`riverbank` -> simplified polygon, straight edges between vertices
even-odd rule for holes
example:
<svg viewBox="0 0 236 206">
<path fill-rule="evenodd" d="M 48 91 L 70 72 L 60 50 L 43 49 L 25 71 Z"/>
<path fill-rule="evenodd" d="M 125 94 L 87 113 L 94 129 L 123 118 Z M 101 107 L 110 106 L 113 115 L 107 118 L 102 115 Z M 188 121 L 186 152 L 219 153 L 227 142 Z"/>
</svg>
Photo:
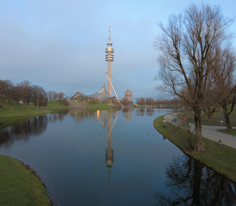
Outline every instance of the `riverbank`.
<svg viewBox="0 0 236 206">
<path fill-rule="evenodd" d="M 189 138 L 189 133 L 182 129 L 167 122 L 165 123 L 166 127 L 163 127 L 164 116 L 159 116 L 154 120 L 153 124 L 156 130 L 162 134 L 178 147 L 187 155 L 192 157 L 198 160 L 210 168 L 228 177 L 232 181 L 236 182 L 236 163 L 235 159 L 236 155 L 236 150 L 232 148 L 223 145 L 221 146 L 217 143 L 207 139 L 203 138 L 203 141 L 205 144 L 206 151 L 202 152 L 196 152 L 190 149 L 188 144 Z M 193 140 L 194 136 L 193 134 L 191 138 Z"/>
<path fill-rule="evenodd" d="M 52 205 L 48 197 L 44 186 L 40 179 L 35 173 L 29 166 L 25 165 L 21 162 L 15 159 L 2 155 L 0 155 L 0 190 L 1 192 L 0 205 L 39 205 L 37 206 L 46 205 Z M 23 121 L 26 121 L 31 118 L 40 115 L 45 115 L 43 114 L 58 112 L 58 109 L 40 109 L 31 104 L 29 105 L 23 105 L 10 99 L 7 105 L 4 98 L 0 98 L 0 129 Z M 61 110 L 65 107 L 60 107 Z"/>
<path fill-rule="evenodd" d="M 8 105 L 5 101 L 5 98 L 0 98 L 0 106 L 1 104 L 0 111 L 0 119 L 20 117 L 31 116 L 44 115 L 42 114 L 50 113 L 51 111 L 47 109 L 48 110 L 44 110 L 37 108 L 39 107 L 34 107 L 34 105 L 33 104 L 27 105 L 21 104 L 17 102 L 10 99 L 9 100 Z"/>
<path fill-rule="evenodd" d="M 32 169 L 31 170 L 28 166 L 17 160 L 0 154 L 0 165 L 1 169 L 0 182 L 1 182 L 0 186 L 1 196 L 0 201 L 0 205 L 32 205 L 36 206 L 47 205 L 52 205 L 48 197 L 47 197 L 45 188 L 39 178 Z"/>
<path fill-rule="evenodd" d="M 58 100 L 50 101 L 49 102 L 49 107 L 47 108 L 42 108 L 40 109 L 32 104 L 27 105 L 21 104 L 17 102 L 10 99 L 9 100 L 8 105 L 5 101 L 5 98 L 0 98 L 0 106 L 1 104 L 0 111 L 0 128 L 3 128 L 20 122 L 25 121 L 33 117 L 50 113 L 56 113 L 60 110 L 62 109 L 66 109 L 70 108 L 68 106 L 60 105 L 54 102 Z M 57 108 L 53 107 L 57 105 Z"/>
</svg>

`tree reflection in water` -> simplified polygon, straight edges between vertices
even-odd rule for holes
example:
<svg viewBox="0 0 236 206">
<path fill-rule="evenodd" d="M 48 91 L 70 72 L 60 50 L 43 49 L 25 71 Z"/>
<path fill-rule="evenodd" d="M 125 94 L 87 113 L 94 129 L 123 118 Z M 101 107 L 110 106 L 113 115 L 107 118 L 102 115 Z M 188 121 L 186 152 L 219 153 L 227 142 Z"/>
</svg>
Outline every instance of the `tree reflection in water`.
<svg viewBox="0 0 236 206">
<path fill-rule="evenodd" d="M 165 183 L 170 190 L 168 195 L 158 192 L 155 195 L 157 199 L 157 205 L 199 205 L 216 206 L 220 205 L 225 206 L 231 206 L 236 205 L 236 184 L 230 181 L 224 176 L 206 167 L 198 161 L 188 157 L 184 155 L 183 157 L 173 158 L 172 162 L 166 167 L 167 182 Z"/>
<path fill-rule="evenodd" d="M 1 147 L 3 145 L 7 147 L 12 145 L 15 141 L 20 140 L 22 140 L 27 141 L 30 136 L 33 135 L 38 135 L 42 133 L 46 129 L 47 125 L 47 117 L 45 114 L 44 116 L 40 116 L 32 118 L 24 122 L 21 122 L 11 126 L 1 129 L 0 134 L 0 143 Z"/>
<path fill-rule="evenodd" d="M 152 117 L 155 111 L 153 108 L 147 108 L 146 111 L 146 115 L 151 117 L 151 115 Z"/>
<path fill-rule="evenodd" d="M 48 120 L 49 122 L 54 121 L 60 120 L 61 121 L 65 118 L 63 117 L 69 113 L 69 110 L 67 109 L 63 109 L 65 110 L 60 110 L 56 112 L 58 113 L 50 114 L 49 115 Z"/>
<path fill-rule="evenodd" d="M 68 110 L 64 111 L 60 111 L 59 113 L 55 114 L 51 114 L 34 117 L 26 121 L 18 123 L 14 125 L 1 129 L 0 130 L 0 147 L 4 145 L 6 147 L 10 147 L 16 141 L 22 140 L 27 141 L 33 136 L 36 136 L 43 133 L 46 130 L 48 121 L 52 121 L 63 120 L 64 115 L 68 114 Z"/>
<path fill-rule="evenodd" d="M 133 110 L 133 108 L 123 108 L 122 112 L 124 113 L 124 116 L 127 120 L 131 120 L 133 116 L 132 114 Z"/>
</svg>

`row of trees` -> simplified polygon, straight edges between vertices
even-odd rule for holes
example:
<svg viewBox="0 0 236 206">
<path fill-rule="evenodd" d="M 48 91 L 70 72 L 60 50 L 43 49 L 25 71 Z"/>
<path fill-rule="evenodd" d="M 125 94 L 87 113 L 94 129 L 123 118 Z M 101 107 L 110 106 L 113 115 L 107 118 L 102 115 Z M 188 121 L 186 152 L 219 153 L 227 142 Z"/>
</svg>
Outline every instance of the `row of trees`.
<svg viewBox="0 0 236 206">
<path fill-rule="evenodd" d="M 153 98 L 149 97 L 146 98 L 146 99 L 143 97 L 139 98 L 136 98 L 135 100 L 138 104 L 139 105 L 168 105 L 173 107 L 173 106 L 177 107 L 181 105 L 182 104 L 180 99 L 178 98 L 171 99 L 167 100 L 154 100 Z M 125 105 L 133 104 L 133 102 L 128 101 L 128 100 L 125 96 L 121 101 L 122 104 Z"/>
<path fill-rule="evenodd" d="M 156 104 L 156 101 L 152 98 L 146 98 L 146 99 L 142 97 L 140 98 L 136 98 L 135 100 L 139 105 L 143 105 L 147 104 L 148 105 L 152 105 Z M 129 105 L 134 103 L 129 101 L 128 101 L 127 97 L 124 97 L 121 101 L 122 104 L 125 105 Z"/>
<path fill-rule="evenodd" d="M 62 92 L 56 93 L 58 92 L 52 91 L 48 91 L 47 95 L 49 100 L 58 100 L 59 104 L 69 105 L 69 104 L 66 98 L 64 93 Z"/>
<path fill-rule="evenodd" d="M 47 96 L 48 94 L 48 99 L 51 100 L 62 100 L 64 97 L 65 96 L 63 92 L 60 92 L 58 93 L 54 91 L 48 91 Z"/>
<path fill-rule="evenodd" d="M 26 81 L 26 80 L 15 85 L 9 80 L 0 80 L 0 96 L 6 98 L 6 103 L 8 103 L 9 99 L 12 99 L 16 101 L 20 101 L 24 104 L 28 104 L 31 102 L 33 103 L 36 108 L 36 105 L 40 106 L 39 107 L 48 105 L 47 104 L 47 94 L 43 88 L 37 85 L 31 85 L 29 81 Z"/>
<path fill-rule="evenodd" d="M 147 104 L 148 105 L 152 105 L 156 104 L 156 101 L 152 98 L 146 98 L 146 99 L 142 97 L 140 98 L 136 98 L 135 100 L 139 105 L 143 105 Z"/>
<path fill-rule="evenodd" d="M 219 7 L 211 7 L 203 3 L 202 6 L 198 7 L 194 5 L 189 6 L 184 12 L 178 15 L 171 15 L 166 27 L 161 23 L 157 23 L 162 32 L 155 41 L 155 45 L 159 52 L 159 56 L 158 61 L 160 65 L 160 71 L 158 76 L 163 82 L 162 90 L 178 97 L 194 111 L 195 133 L 196 135 L 194 147 L 196 151 L 204 150 L 205 146 L 202 140 L 201 113 L 204 112 L 210 117 L 219 105 L 222 107 L 224 113 L 225 121 L 228 130 L 232 130 L 229 120 L 229 116 L 232 112 L 236 101 L 235 90 L 236 86 L 235 81 L 234 74 L 236 66 L 236 58 L 234 49 L 232 47 L 232 36 L 228 30 L 233 20 L 224 18 Z M 230 109 L 227 107 L 230 102 Z"/>
</svg>

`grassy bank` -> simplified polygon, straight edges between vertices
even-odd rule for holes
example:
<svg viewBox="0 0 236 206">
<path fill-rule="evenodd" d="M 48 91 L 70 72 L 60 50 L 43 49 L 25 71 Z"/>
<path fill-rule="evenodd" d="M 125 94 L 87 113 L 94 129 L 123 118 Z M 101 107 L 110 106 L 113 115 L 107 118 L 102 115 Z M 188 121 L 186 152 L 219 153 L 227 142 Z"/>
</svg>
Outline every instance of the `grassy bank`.
<svg viewBox="0 0 236 206">
<path fill-rule="evenodd" d="M 236 163 L 235 159 L 236 155 L 236 150 L 232 148 L 223 145 L 219 147 L 218 143 L 212 141 L 204 138 L 202 139 L 205 144 L 206 151 L 202 152 L 197 152 L 193 151 L 189 148 L 188 141 L 188 135 L 187 131 L 181 129 L 167 122 L 166 123 L 166 128 L 162 126 L 162 121 L 163 123 L 164 116 L 159 116 L 154 120 L 153 124 L 155 128 L 177 146 L 186 154 L 193 157 L 214 170 L 226 176 L 233 181 L 236 182 Z"/>
<path fill-rule="evenodd" d="M 25 116 L 26 120 L 32 117 L 49 113 L 53 113 L 59 109 L 65 109 L 69 108 L 68 106 L 64 105 L 58 103 L 58 100 L 54 100 L 48 101 L 48 105 L 47 108 L 43 108 L 39 109 L 38 107 L 34 107 L 34 105 L 32 104 L 27 105 L 23 104 L 21 104 L 18 102 L 14 101 L 10 99 L 9 100 L 8 105 L 5 101 L 5 98 L 0 98 L 0 106 L 1 104 L 0 113 L 0 126 L 2 122 L 1 119 L 5 118 L 4 122 L 9 122 L 9 121 L 14 123 L 14 121 L 18 122 L 17 118 L 18 119 L 19 119 Z M 14 118 L 14 120 L 10 119 L 6 120 L 6 118 Z M 24 120 L 23 118 L 22 121 Z"/>
<path fill-rule="evenodd" d="M 49 113 L 50 113 L 50 110 L 42 110 L 38 108 L 33 106 L 32 104 L 28 105 L 21 104 L 17 102 L 10 99 L 8 104 L 6 104 L 5 99 L 6 98 L 0 98 L 0 106 L 1 104 L 0 113 L 0 119 L 3 118 L 21 117 L 24 116 L 35 116 L 44 114 Z"/>
<path fill-rule="evenodd" d="M 0 205 L 32 205 L 36 206 L 47 205 L 51 205 L 49 199 L 46 194 L 45 189 L 39 179 L 35 174 L 33 170 L 30 169 L 21 162 L 6 156 L 0 155 L 0 183 L 1 181 L 0 188 Z"/>
<path fill-rule="evenodd" d="M 55 108 L 69 108 L 69 106 L 61 104 L 59 104 L 58 100 L 51 100 L 47 102 L 47 108 L 53 107 L 52 108 L 54 107 Z"/>
</svg>

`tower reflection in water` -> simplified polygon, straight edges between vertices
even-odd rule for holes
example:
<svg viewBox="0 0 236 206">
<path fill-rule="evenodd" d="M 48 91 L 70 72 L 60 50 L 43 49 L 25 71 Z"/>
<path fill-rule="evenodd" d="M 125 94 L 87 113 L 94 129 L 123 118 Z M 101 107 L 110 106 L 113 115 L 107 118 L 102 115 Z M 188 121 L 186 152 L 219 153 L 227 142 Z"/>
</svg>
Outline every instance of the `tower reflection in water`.
<svg viewBox="0 0 236 206">
<path fill-rule="evenodd" d="M 111 110 L 109 111 L 101 111 L 97 110 L 97 115 L 96 119 L 102 124 L 104 130 L 107 122 L 108 122 L 108 131 L 107 129 L 108 134 L 106 138 L 106 140 L 108 143 L 108 147 L 106 150 L 105 157 L 105 161 L 107 165 L 108 171 L 109 180 L 109 184 L 110 186 L 111 178 L 111 171 L 112 165 L 114 162 L 114 151 L 111 146 L 112 135 L 112 131 L 118 117 L 118 115 L 119 111 L 115 112 Z M 113 121 L 112 123 L 112 117 L 115 117 Z"/>
<path fill-rule="evenodd" d="M 111 133 L 117 119 L 117 116 L 115 116 L 115 118 L 112 125 L 112 121 L 111 114 L 109 114 L 108 117 L 109 117 L 108 120 L 108 133 L 107 137 L 108 143 L 108 147 L 106 151 L 106 157 L 105 161 L 107 164 L 109 175 L 109 186 L 110 184 L 111 172 L 112 164 L 114 161 L 114 152 L 112 148 L 111 147 Z"/>
<path fill-rule="evenodd" d="M 97 110 L 97 115 L 96 119 L 102 124 L 104 130 L 105 130 L 105 126 L 108 121 L 108 131 L 107 129 L 108 134 L 106 138 L 106 140 L 108 143 L 108 148 L 106 149 L 105 158 L 105 163 L 107 164 L 109 180 L 109 186 L 111 182 L 111 171 L 112 165 L 114 162 L 114 151 L 111 146 L 112 135 L 112 131 L 117 120 L 119 111 L 113 112 L 115 111 L 109 110 L 111 111 L 101 111 Z M 132 117 L 132 109 L 124 109 L 123 112 L 128 114 L 124 115 L 127 120 L 130 120 Z M 114 118 L 113 122 L 112 123 L 113 116 Z"/>
<path fill-rule="evenodd" d="M 111 145 L 112 131 L 117 119 L 119 113 L 119 109 L 118 111 L 110 110 L 109 111 L 105 110 L 89 111 L 89 110 L 74 108 L 75 109 L 71 109 L 69 113 L 72 116 L 77 120 L 75 121 L 80 121 L 86 118 L 95 118 L 102 126 L 104 131 L 106 127 L 106 123 L 108 126 L 108 130 L 107 132 L 108 134 L 106 138 L 106 141 L 108 141 L 108 148 L 106 149 L 105 158 L 105 163 L 107 164 L 109 180 L 109 184 L 110 186 L 111 178 L 111 171 L 112 165 L 114 161 L 114 151 L 111 147 Z M 114 119 L 113 121 L 112 123 L 112 119 Z"/>
<path fill-rule="evenodd" d="M 108 147 L 106 150 L 105 162 L 106 162 L 108 170 L 109 182 L 109 186 L 111 183 L 111 171 L 112 165 L 114 162 L 114 151 L 111 147 L 111 143 L 112 131 L 117 120 L 119 111 L 114 112 L 113 110 L 105 111 L 103 111 L 97 110 L 96 115 L 97 115 L 96 118 L 102 125 L 104 130 L 107 122 L 108 122 L 107 129 L 108 134 L 107 135 L 106 140 L 108 143 Z M 132 117 L 132 113 L 133 109 L 131 108 L 126 108 L 121 111 L 126 114 L 123 116 L 128 120 L 130 120 Z M 115 117 L 113 121 L 112 123 L 112 117 Z"/>
<path fill-rule="evenodd" d="M 111 144 L 112 130 L 116 122 L 118 115 L 118 113 L 111 111 L 101 111 L 97 110 L 97 120 L 102 124 L 104 129 L 105 129 L 106 122 L 108 122 L 108 134 L 106 138 L 106 141 L 108 141 L 108 148 L 106 149 L 105 160 L 106 164 L 107 164 L 109 180 L 109 184 L 110 186 L 111 178 L 111 171 L 112 165 L 114 161 L 114 151 L 111 147 Z M 112 123 L 112 115 L 115 115 L 115 118 Z"/>
</svg>

